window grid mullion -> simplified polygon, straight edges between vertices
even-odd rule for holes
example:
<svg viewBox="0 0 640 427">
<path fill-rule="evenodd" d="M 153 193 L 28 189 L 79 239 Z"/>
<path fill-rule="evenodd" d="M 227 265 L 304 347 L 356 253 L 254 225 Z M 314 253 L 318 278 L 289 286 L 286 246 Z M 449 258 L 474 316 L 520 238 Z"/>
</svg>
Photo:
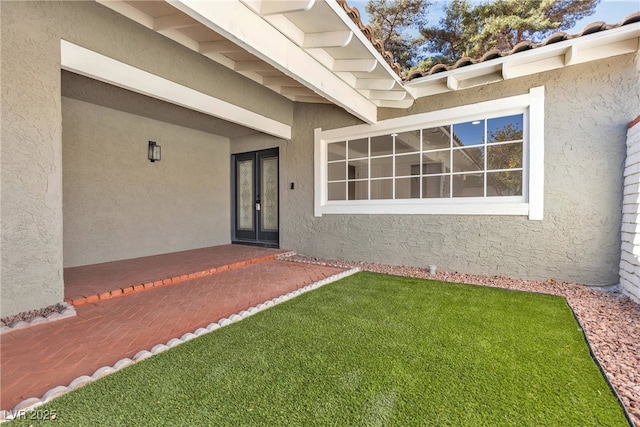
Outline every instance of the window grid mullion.
<svg viewBox="0 0 640 427">
<path fill-rule="evenodd" d="M 396 180 L 395 178 L 396 174 L 395 150 L 395 141 L 397 134 L 395 133 L 391 133 L 392 139 L 392 157 L 391 155 L 392 163 L 392 200 L 396 200 L 395 194 L 395 190 L 396 190 L 395 186 Z"/>
<path fill-rule="evenodd" d="M 483 179 L 484 189 L 483 194 L 486 199 L 487 195 L 487 183 L 488 177 L 487 173 L 488 157 L 487 143 L 488 139 L 487 134 L 487 124 L 488 122 L 485 118 L 484 123 L 483 148 L 484 152 Z"/>
<path fill-rule="evenodd" d="M 453 156 L 454 152 L 453 147 L 453 124 L 449 125 L 449 135 L 450 139 L 449 154 L 450 159 L 449 164 L 450 168 L 449 169 L 449 188 L 450 186 L 449 197 L 450 199 L 453 198 Z"/>
<path fill-rule="evenodd" d="M 346 151 L 345 156 L 345 199 L 347 202 L 349 199 L 349 177 L 348 173 L 349 157 L 349 140 L 346 140 L 345 147 Z"/>
<path fill-rule="evenodd" d="M 368 143 L 367 150 L 367 165 L 368 169 L 367 184 L 367 200 L 371 200 L 371 137 L 367 137 L 367 145 Z"/>
<path fill-rule="evenodd" d="M 423 139 L 423 130 L 421 127 L 420 132 L 420 147 L 419 154 L 420 152 L 419 159 L 419 175 L 418 173 L 419 179 L 419 199 L 423 199 L 423 159 L 424 155 L 423 148 L 424 150 Z"/>
</svg>

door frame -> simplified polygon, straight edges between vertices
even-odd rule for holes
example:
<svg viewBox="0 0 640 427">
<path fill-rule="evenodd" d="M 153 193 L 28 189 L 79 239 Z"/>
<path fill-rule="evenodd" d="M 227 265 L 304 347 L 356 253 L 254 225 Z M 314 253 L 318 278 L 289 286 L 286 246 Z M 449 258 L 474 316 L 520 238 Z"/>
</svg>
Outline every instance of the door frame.
<svg viewBox="0 0 640 427">
<path fill-rule="evenodd" d="M 272 248 L 279 248 L 280 222 L 280 168 L 279 147 L 240 153 L 233 153 L 231 156 L 231 242 L 235 244 L 242 244 Z M 237 236 L 237 205 L 238 201 L 237 186 L 237 172 L 236 165 L 238 157 L 248 159 L 253 157 L 254 163 L 254 199 L 260 194 L 261 174 L 260 159 L 266 157 L 276 157 L 278 161 L 277 180 L 277 194 L 278 230 L 274 239 L 260 239 L 259 227 L 260 227 L 259 211 L 254 210 L 254 238 L 250 238 Z"/>
</svg>

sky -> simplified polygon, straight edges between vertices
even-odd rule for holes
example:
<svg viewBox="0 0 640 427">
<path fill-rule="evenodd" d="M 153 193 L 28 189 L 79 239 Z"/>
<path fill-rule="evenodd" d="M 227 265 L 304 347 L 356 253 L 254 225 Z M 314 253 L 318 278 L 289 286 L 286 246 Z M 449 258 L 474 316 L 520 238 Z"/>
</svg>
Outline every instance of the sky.
<svg viewBox="0 0 640 427">
<path fill-rule="evenodd" d="M 614 24 L 620 21 L 630 14 L 640 10 L 640 0 L 603 0 L 597 5 L 595 13 L 577 22 L 574 28 L 567 31 L 570 34 L 578 33 L 588 24 L 598 21 L 603 21 L 609 24 Z M 433 5 L 429 8 L 429 22 L 435 24 L 443 17 L 442 7 L 448 2 L 445 0 L 432 1 Z M 364 23 L 368 22 L 368 18 L 365 11 L 367 0 L 348 0 L 348 5 L 355 6 L 360 10 Z M 476 3 L 481 1 L 474 0 Z"/>
</svg>

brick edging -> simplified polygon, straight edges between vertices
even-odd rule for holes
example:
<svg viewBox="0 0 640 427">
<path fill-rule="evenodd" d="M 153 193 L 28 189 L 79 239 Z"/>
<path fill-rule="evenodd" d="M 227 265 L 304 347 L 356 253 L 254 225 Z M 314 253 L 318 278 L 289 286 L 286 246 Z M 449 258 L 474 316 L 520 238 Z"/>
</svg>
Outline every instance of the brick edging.
<svg viewBox="0 0 640 427">
<path fill-rule="evenodd" d="M 19 403 L 11 410 L 0 410 L 0 423 L 14 419 L 58 397 L 126 367 L 200 336 L 211 332 L 241 320 L 305 293 L 359 272 L 360 268 L 355 267 L 338 273 L 251 307 L 209 324 L 206 328 L 198 328 L 192 333 L 186 333 L 180 338 L 172 338 L 165 344 L 161 343 L 154 346 L 149 350 L 141 350 L 131 358 L 125 358 L 118 361 L 112 366 L 104 366 L 97 369 L 91 376 L 83 375 L 75 379 L 67 386 L 57 386 L 47 391 L 41 398 L 33 397 L 24 400 Z"/>
<path fill-rule="evenodd" d="M 190 280 L 215 274 L 225 271 L 241 268 L 246 266 L 274 260 L 278 256 L 287 254 L 272 254 L 260 257 L 228 264 L 188 274 L 181 275 L 148 282 L 128 285 L 121 288 L 97 294 L 90 295 L 86 297 L 82 297 L 70 299 L 65 299 L 65 302 L 75 307 L 90 303 L 112 299 L 133 293 L 137 293 L 154 288 L 176 284 Z"/>
</svg>

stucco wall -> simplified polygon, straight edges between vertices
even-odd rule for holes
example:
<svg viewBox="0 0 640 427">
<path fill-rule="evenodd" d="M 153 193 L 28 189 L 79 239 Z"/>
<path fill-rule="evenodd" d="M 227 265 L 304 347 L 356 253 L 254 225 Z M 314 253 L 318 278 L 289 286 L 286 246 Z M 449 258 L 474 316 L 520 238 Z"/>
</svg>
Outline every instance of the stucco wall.
<svg viewBox="0 0 640 427">
<path fill-rule="evenodd" d="M 622 189 L 622 171 L 625 155 L 625 136 L 627 124 L 637 112 L 640 88 L 635 54 L 616 57 L 600 62 L 569 67 L 529 78 L 516 79 L 478 88 L 421 99 L 408 111 L 386 109 L 379 112 L 380 119 L 435 110 L 525 93 L 532 87 L 545 85 L 545 184 L 544 221 L 531 221 L 523 216 L 395 215 L 325 215 L 320 218 L 313 218 L 313 172 L 311 168 L 314 128 L 332 129 L 348 124 L 349 119 L 338 111 L 331 112 L 325 106 L 301 105 L 295 112 L 294 137 L 282 163 L 285 173 L 301 181 L 293 192 L 286 190 L 282 198 L 283 224 L 281 232 L 281 246 L 313 256 L 424 266 L 434 265 L 443 270 L 482 274 L 500 274 L 524 278 L 569 280 L 592 285 L 612 285 L 618 283 Z"/>
<path fill-rule="evenodd" d="M 624 193 L 622 209 L 623 215 L 621 233 L 620 284 L 623 292 L 640 304 L 640 115 L 635 121 L 631 123 L 627 133 L 627 158 L 625 162 L 624 177 Z"/>
<path fill-rule="evenodd" d="M 229 243 L 229 140 L 222 137 L 63 97 L 63 158 L 64 266 L 69 267 Z M 162 161 L 153 163 L 147 159 L 147 146 L 150 139 L 162 146 Z"/>
<path fill-rule="evenodd" d="M 231 139 L 231 153 L 234 154 L 260 150 L 278 147 L 281 147 L 281 151 L 290 142 L 270 135 L 262 134 L 253 134 L 251 135 L 236 137 Z"/>
<path fill-rule="evenodd" d="M 4 316 L 61 302 L 63 297 L 62 153 L 61 134 L 60 40 L 64 39 L 81 46 L 285 123 L 292 124 L 293 107 L 291 102 L 269 90 L 94 2 L 44 2 L 2 1 L 0 21 L 2 44 L 1 78 L 2 116 L 2 169 L 0 186 L 2 190 L 1 234 L 2 243 L 1 266 L 2 298 L 0 315 Z"/>
<path fill-rule="evenodd" d="M 62 275 L 62 226 L 61 123 L 59 73 L 60 58 L 46 53 L 40 58 L 41 50 L 51 46 L 52 36 L 16 16 L 12 11 L 17 4 L 4 2 L 1 9 L 0 36 L 2 43 L 0 78 L 2 105 L 1 144 L 1 179 L 0 186 L 2 193 L 1 226 L 1 300 L 0 314 L 4 316 L 60 302 L 63 298 Z"/>
</svg>

